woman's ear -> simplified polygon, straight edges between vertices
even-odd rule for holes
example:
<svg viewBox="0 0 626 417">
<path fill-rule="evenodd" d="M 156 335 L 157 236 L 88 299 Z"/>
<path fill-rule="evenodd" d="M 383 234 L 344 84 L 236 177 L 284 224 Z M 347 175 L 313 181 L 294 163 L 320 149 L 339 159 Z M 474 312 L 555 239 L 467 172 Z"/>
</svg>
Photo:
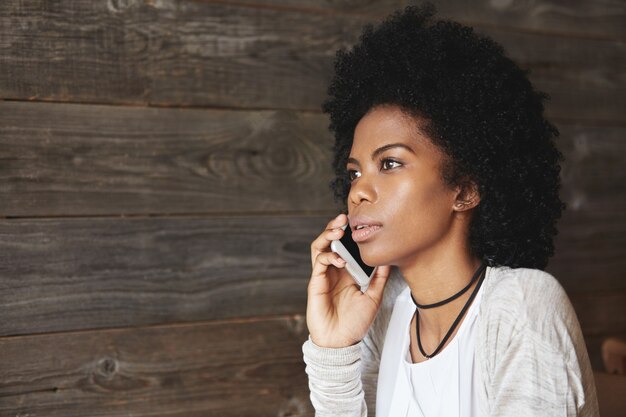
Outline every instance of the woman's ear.
<svg viewBox="0 0 626 417">
<path fill-rule="evenodd" d="M 466 211 L 472 209 L 478 205 L 480 201 L 480 195 L 478 189 L 478 187 L 475 182 L 469 180 L 464 182 L 457 186 L 457 193 L 453 209 L 460 212 Z"/>
</svg>

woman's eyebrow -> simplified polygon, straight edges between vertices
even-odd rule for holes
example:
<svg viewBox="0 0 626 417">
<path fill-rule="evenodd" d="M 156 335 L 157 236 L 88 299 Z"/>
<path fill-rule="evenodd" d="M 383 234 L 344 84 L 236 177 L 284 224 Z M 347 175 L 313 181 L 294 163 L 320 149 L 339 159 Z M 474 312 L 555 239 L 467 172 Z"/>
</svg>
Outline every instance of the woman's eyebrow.
<svg viewBox="0 0 626 417">
<path fill-rule="evenodd" d="M 392 148 L 401 147 L 414 154 L 415 154 L 414 150 L 406 144 L 400 143 L 393 143 L 387 144 L 382 146 L 378 148 L 372 153 L 371 158 L 373 161 L 381 153 Z M 347 159 L 347 163 L 352 163 L 360 166 L 359 161 L 354 158 L 350 157 Z"/>
</svg>

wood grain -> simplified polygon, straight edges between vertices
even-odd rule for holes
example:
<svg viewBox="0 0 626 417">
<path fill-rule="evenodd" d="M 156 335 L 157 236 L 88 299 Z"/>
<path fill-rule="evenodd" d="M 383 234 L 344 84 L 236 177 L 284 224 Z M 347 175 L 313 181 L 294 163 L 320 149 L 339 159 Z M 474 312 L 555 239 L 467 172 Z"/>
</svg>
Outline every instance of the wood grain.
<svg viewBox="0 0 626 417">
<path fill-rule="evenodd" d="M 596 292 L 580 293 L 570 294 L 570 298 L 575 310 L 585 337 L 595 337 L 622 334 L 626 333 L 626 291 L 619 291 L 606 292 L 594 291 Z"/>
<path fill-rule="evenodd" d="M 0 318 L 0 335 L 9 335 L 206 320 L 265 315 L 300 313 L 305 311 L 307 286 L 311 271 L 310 244 L 333 217 L 199 217 L 187 216 L 176 218 L 135 218 L 49 219 L 0 222 Z"/>
<path fill-rule="evenodd" d="M 616 211 L 626 211 L 626 172 L 623 168 L 626 164 L 626 128 L 614 126 L 598 127 L 585 126 L 581 124 L 566 124 L 560 123 L 558 127 L 561 135 L 556 139 L 557 146 L 565 158 L 562 164 L 561 177 L 563 187 L 562 197 L 568 205 L 568 210 L 575 213 L 605 209 L 612 209 Z"/>
<path fill-rule="evenodd" d="M 593 37 L 620 40 L 626 40 L 626 27 L 623 23 L 626 19 L 626 7 L 623 2 L 612 0 L 569 0 L 565 2 L 557 0 L 514 1 L 508 0 L 473 0 L 469 1 L 447 0 L 436 0 L 434 2 L 441 16 L 458 19 L 469 24 L 475 23 L 509 28 L 526 31 L 535 31 L 543 33 L 558 33 L 573 37 Z M 408 0 L 408 4 L 420 4 L 415 0 Z"/>
<path fill-rule="evenodd" d="M 11 0 L 0 4 L 0 53 L 8 70 L 0 75 L 0 88 L 3 98 L 101 103 L 120 103 L 195 106 L 274 108 L 305 108 L 318 110 L 330 72 L 335 49 L 355 39 L 357 30 L 366 19 L 334 16 L 268 8 L 255 8 L 209 2 L 175 1 L 91 1 L 27 2 Z"/>
<path fill-rule="evenodd" d="M 0 188 L 6 196 L 0 203 L 0 214 L 6 217 L 199 213 L 332 212 L 336 208 L 329 185 L 332 178 L 332 134 L 327 130 L 328 120 L 326 115 L 286 111 L 246 111 L 146 108 L 42 103 L 0 102 Z M 575 222 L 588 216 L 604 218 L 601 212 L 623 211 L 626 206 L 626 175 L 622 167 L 626 164 L 625 127 L 600 127 L 560 123 L 561 134 L 556 143 L 565 156 L 561 174 L 563 185 L 562 195 Z"/>
<path fill-rule="evenodd" d="M 356 41 L 364 24 L 378 21 L 373 16 L 315 13 L 290 9 L 258 8 L 208 2 L 138 1 L 80 2 L 27 3 L 10 0 L 0 5 L 0 33 L 4 40 L 0 45 L 0 53 L 8 70 L 0 74 L 0 89 L 3 98 L 101 103 L 125 103 L 166 106 L 214 106 L 240 108 L 294 109 L 319 111 L 331 75 L 333 58 L 337 49 L 350 46 Z M 476 30 L 494 37 L 522 67 L 531 70 L 532 83 L 554 97 L 548 108 L 550 115 L 570 120 L 587 120 L 624 123 L 626 44 L 619 41 L 577 38 L 511 31 L 477 25 Z"/>
<path fill-rule="evenodd" d="M 282 10 L 294 10 L 314 13 L 337 14 L 360 15 L 369 15 L 383 17 L 394 10 L 402 7 L 405 0 L 311 0 L 304 2 L 300 0 L 219 0 L 220 2 L 259 8 L 272 8 Z"/>
<path fill-rule="evenodd" d="M 210 218 L 186 216 L 177 218 L 120 218 L 12 220 L 0 222 L 0 272 L 3 277 L 0 295 L 0 335 L 10 335 L 218 319 L 273 314 L 292 314 L 305 312 L 306 288 L 310 274 L 309 245 L 332 217 L 277 217 L 271 216 Z M 592 334 L 626 330 L 624 310 L 623 258 L 618 258 L 620 245 L 612 253 L 609 249 L 615 242 L 597 239 L 588 244 L 584 232 L 576 243 L 589 245 L 585 252 L 571 251 L 571 257 L 563 256 L 552 272 L 570 295 L 581 319 L 585 333 Z"/>
<path fill-rule="evenodd" d="M 622 291 L 626 290 L 626 283 L 624 279 L 624 270 L 626 263 L 624 252 L 626 245 L 626 216 L 624 211 L 593 211 L 584 212 L 566 212 L 558 225 L 559 233 L 555 240 L 556 251 L 554 257 L 550 259 L 547 271 L 551 273 L 558 278 L 568 292 L 573 293 Z M 622 314 L 626 317 L 626 310 Z"/>
<path fill-rule="evenodd" d="M 0 1 L 0 171 L 0 371 L 0 416 L 312 416 L 300 344 L 306 339 L 306 287 L 310 273 L 309 245 L 336 211 L 329 188 L 332 139 L 321 111 L 336 50 L 354 44 L 364 25 L 413 0 L 356 1 L 236 0 L 62 0 Z M 626 335 L 626 256 L 625 124 L 626 120 L 626 6 L 609 0 L 512 2 L 507 0 L 463 2 L 438 0 L 439 15 L 461 21 L 494 38 L 521 67 L 529 70 L 533 85 L 553 97 L 546 105 L 548 116 L 561 122 L 558 145 L 565 155 L 562 196 L 569 206 L 559 226 L 556 254 L 547 268 L 566 289 L 579 318 L 594 369 L 601 369 L 600 345 L 606 336 Z"/>
<path fill-rule="evenodd" d="M 294 316 L 165 326 L 0 338 L 0 373 L 4 376 L 0 386 L 0 412 L 4 415 L 84 416 L 86 412 L 94 416 L 150 415 L 175 416 L 214 416 L 254 415 L 297 416 L 312 415 L 300 347 L 307 334 L 304 316 Z M 588 347 L 595 369 L 603 369 L 599 357 L 602 338 L 587 338 Z"/>
<path fill-rule="evenodd" d="M 332 137 L 327 130 L 328 120 L 320 115 L 287 111 L 247 111 L 141 108 L 110 106 L 38 103 L 0 102 L 0 189 L 6 197 L 0 200 L 0 215 L 9 216 L 112 215 L 186 213 L 262 213 L 270 211 L 307 213 L 333 210 L 334 204 L 329 184 L 332 178 L 331 160 Z"/>
<path fill-rule="evenodd" d="M 588 127 L 577 125 L 559 125 L 561 134 L 557 141 L 557 145 L 566 158 L 562 164 L 561 177 L 563 186 L 561 196 L 568 206 L 558 224 L 559 234 L 555 240 L 556 252 L 547 269 L 560 280 L 570 293 L 585 293 L 595 291 L 626 291 L 626 283 L 623 272 L 626 268 L 624 253 L 626 246 L 626 174 L 623 168 L 626 164 L 626 129 L 615 127 Z"/>
<path fill-rule="evenodd" d="M 231 416 L 313 416 L 302 355 L 301 346 L 307 335 L 303 316 L 285 316 L 246 320 L 55 334 L 23 337 L 0 338 L 0 415 L 61 417 L 104 416 L 166 416 L 170 417 Z"/>
<path fill-rule="evenodd" d="M 432 0 L 437 9 L 437 17 L 456 20 L 465 24 L 506 28 L 516 31 L 539 32 L 545 34 L 562 34 L 574 37 L 602 38 L 616 40 L 626 40 L 626 27 L 623 23 L 626 19 L 626 7 L 623 2 L 612 0 L 569 0 L 565 2 L 557 0 L 537 0 L 524 2 L 507 0 Z M 328 0 L 310 0 L 304 5 L 300 0 L 233 0 L 232 4 L 246 4 L 252 7 L 286 7 L 298 10 L 308 10 L 312 12 L 343 13 L 356 15 L 367 14 L 382 17 L 396 9 L 400 9 L 407 5 L 421 5 L 423 1 L 413 0 L 394 1 Z"/>
<path fill-rule="evenodd" d="M 546 113 L 552 118 L 584 124 L 587 120 L 593 124 L 624 125 L 626 111 L 626 42 L 591 39 L 580 39 L 568 36 L 547 36 L 534 33 L 523 33 L 511 32 L 497 28 L 485 28 L 477 27 L 475 31 L 488 35 L 503 46 L 507 55 L 523 69 L 529 71 L 529 78 L 535 89 L 546 93 L 551 97 L 545 103 Z M 607 95 L 608 90 L 613 91 Z"/>
</svg>

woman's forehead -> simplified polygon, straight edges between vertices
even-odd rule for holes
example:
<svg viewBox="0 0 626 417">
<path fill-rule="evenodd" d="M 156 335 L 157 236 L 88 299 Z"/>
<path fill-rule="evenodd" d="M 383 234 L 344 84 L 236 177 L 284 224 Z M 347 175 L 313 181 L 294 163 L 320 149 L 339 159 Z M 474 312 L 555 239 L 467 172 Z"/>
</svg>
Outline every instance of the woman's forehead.
<svg viewBox="0 0 626 417">
<path fill-rule="evenodd" d="M 426 123 L 417 117 L 409 115 L 397 106 L 387 105 L 384 106 L 378 106 L 372 109 L 361 118 L 355 129 L 352 147 L 352 152 L 359 151 L 368 152 L 372 152 L 376 149 L 387 144 L 396 143 L 401 143 L 407 145 L 412 148 L 429 147 L 434 146 L 421 127 Z"/>
</svg>

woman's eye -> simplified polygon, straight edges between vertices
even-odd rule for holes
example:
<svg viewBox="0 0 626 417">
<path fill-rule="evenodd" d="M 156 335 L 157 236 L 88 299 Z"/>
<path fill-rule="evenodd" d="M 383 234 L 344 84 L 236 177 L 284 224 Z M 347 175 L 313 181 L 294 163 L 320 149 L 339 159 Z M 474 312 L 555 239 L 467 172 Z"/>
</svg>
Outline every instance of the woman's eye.
<svg viewBox="0 0 626 417">
<path fill-rule="evenodd" d="M 348 170 L 348 176 L 350 181 L 352 181 L 361 175 L 360 172 L 359 172 L 355 170 Z"/>
<path fill-rule="evenodd" d="M 402 165 L 401 163 L 392 159 L 383 159 L 381 162 L 381 168 L 384 170 L 389 170 L 395 168 L 396 168 Z M 348 177 L 351 182 L 355 180 L 357 178 L 361 176 L 361 174 L 358 170 L 348 169 L 347 172 Z"/>
<path fill-rule="evenodd" d="M 400 163 L 391 159 L 384 159 L 381 164 L 383 169 L 386 170 L 394 168 L 401 165 Z"/>
</svg>

